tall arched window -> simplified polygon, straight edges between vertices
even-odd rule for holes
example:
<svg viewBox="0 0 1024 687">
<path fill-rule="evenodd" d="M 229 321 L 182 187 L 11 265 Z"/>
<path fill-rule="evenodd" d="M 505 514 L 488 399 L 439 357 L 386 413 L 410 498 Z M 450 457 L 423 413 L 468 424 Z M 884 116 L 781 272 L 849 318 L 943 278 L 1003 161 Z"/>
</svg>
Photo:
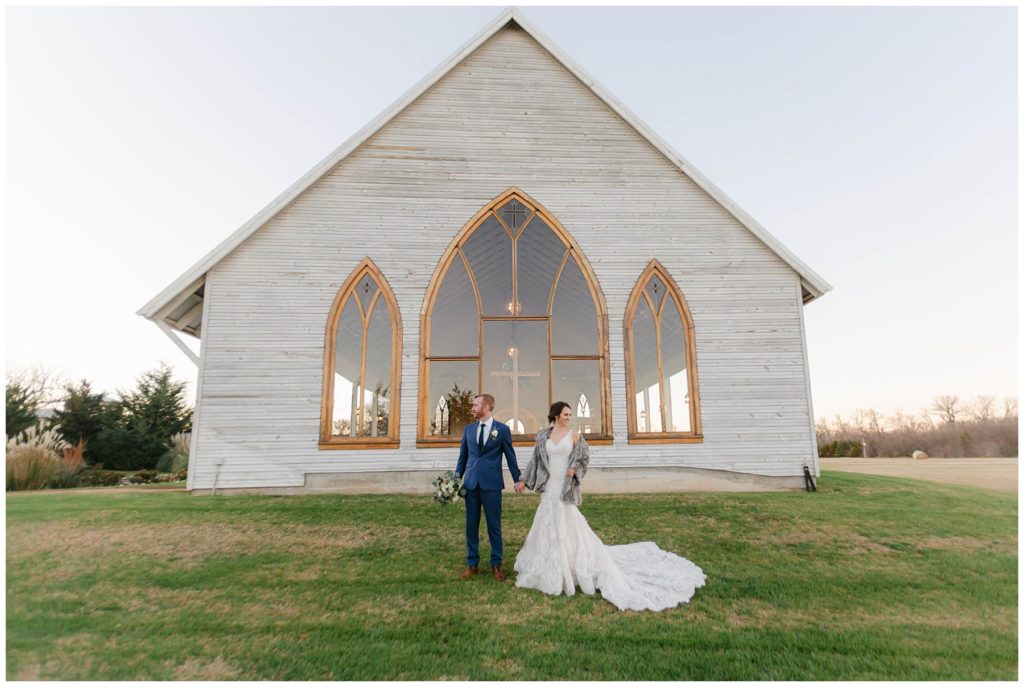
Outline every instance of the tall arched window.
<svg viewBox="0 0 1024 687">
<path fill-rule="evenodd" d="M 665 269 L 654 259 L 639 278 L 628 303 L 625 316 L 625 337 L 627 368 L 627 414 L 630 443 L 702 442 L 697 381 L 694 326 L 684 297 Z"/>
<path fill-rule="evenodd" d="M 398 446 L 398 422 L 402 327 L 397 303 L 385 279 L 370 259 L 366 257 L 356 268 L 336 296 L 327 320 L 320 439 L 320 448 L 392 448 Z"/>
<path fill-rule="evenodd" d="M 589 417 L 575 423 L 590 434 L 589 440 L 600 442 L 609 438 L 610 428 L 606 340 L 607 310 L 589 265 L 566 230 L 535 201 L 518 189 L 510 189 L 483 208 L 464 228 L 446 252 L 433 276 L 421 317 L 420 403 L 418 441 L 420 445 L 456 444 L 469 421 L 473 395 L 488 392 L 496 398 L 495 417 L 509 425 L 517 440 L 525 441 L 546 424 L 547 410 L 553 400 L 565 400 L 575 409 L 584 397 Z"/>
</svg>

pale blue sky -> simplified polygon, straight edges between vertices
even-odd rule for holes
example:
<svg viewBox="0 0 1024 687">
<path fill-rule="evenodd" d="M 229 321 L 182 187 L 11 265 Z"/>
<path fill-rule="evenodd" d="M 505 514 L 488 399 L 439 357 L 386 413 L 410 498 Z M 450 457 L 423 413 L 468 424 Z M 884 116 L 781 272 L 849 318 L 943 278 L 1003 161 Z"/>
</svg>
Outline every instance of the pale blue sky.
<svg viewBox="0 0 1024 687">
<path fill-rule="evenodd" d="M 835 288 L 805 310 L 815 411 L 818 417 L 860 408 L 919 410 L 940 394 L 1017 394 L 1017 8 L 523 8 L 527 17 L 630 109 Z M 130 386 L 137 375 L 164 359 L 192 383 L 196 369 L 155 326 L 134 312 L 497 16 L 501 7 L 472 8 L 8 8 L 7 13 L 7 164 L 6 349 L 8 366 L 46 365 L 110 391 Z"/>
</svg>

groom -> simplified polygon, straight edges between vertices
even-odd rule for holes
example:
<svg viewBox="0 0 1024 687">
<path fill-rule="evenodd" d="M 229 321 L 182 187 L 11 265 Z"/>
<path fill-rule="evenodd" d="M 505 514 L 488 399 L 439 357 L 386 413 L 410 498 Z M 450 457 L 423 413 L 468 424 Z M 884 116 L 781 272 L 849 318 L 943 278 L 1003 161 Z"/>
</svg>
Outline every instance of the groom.
<svg viewBox="0 0 1024 687">
<path fill-rule="evenodd" d="M 491 551 L 490 562 L 494 577 L 500 582 L 506 577 L 501 568 L 503 552 L 501 532 L 501 514 L 503 482 L 501 459 L 503 453 L 515 483 L 514 490 L 521 494 L 526 486 L 521 479 L 509 427 L 491 416 L 496 402 L 491 394 L 480 394 L 473 399 L 472 415 L 478 421 L 465 426 L 455 475 L 462 477 L 467 492 L 465 497 L 466 515 L 467 568 L 460 576 L 463 581 L 478 573 L 480 509 L 482 504 L 486 520 L 488 537 Z"/>
</svg>

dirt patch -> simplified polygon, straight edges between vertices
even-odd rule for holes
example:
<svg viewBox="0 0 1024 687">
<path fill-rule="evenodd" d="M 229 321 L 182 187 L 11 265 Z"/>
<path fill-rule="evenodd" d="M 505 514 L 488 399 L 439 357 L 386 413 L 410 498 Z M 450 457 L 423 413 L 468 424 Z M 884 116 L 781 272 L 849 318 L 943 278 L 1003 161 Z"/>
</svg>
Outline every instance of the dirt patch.
<svg viewBox="0 0 1024 687">
<path fill-rule="evenodd" d="M 88 653 L 88 647 L 78 647 L 76 644 L 75 649 L 57 653 L 58 658 L 46 660 L 42 665 L 37 661 L 29 661 L 20 667 L 13 679 L 19 681 L 60 680 L 77 679 L 71 676 L 91 673 L 93 665 L 93 659 Z M 72 641 L 79 642 L 79 638 Z M 10 654 L 7 661 L 11 660 Z M 24 655 L 24 651 L 19 653 Z"/>
<path fill-rule="evenodd" d="M 32 662 L 20 667 L 16 675 L 14 675 L 12 679 L 16 681 L 37 681 L 41 680 L 41 675 L 42 667 L 37 662 Z"/>
<path fill-rule="evenodd" d="M 312 555 L 323 557 L 368 544 L 375 539 L 373 535 L 355 526 L 276 524 L 267 526 L 251 523 L 137 524 L 133 525 L 87 526 L 64 522 L 7 525 L 7 560 L 48 554 L 59 560 L 103 559 L 110 557 L 139 556 L 173 563 L 178 566 L 187 567 L 199 564 L 208 557 L 229 554 L 237 555 L 257 551 Z"/>
<path fill-rule="evenodd" d="M 837 547 L 846 549 L 855 554 L 875 553 L 888 554 L 894 552 L 891 548 L 850 529 L 831 526 L 828 529 L 805 527 L 799 529 L 780 532 L 773 530 L 749 534 L 743 538 L 750 543 L 762 545 L 767 544 L 783 546 L 796 546 L 808 544 L 820 547 Z"/>
<path fill-rule="evenodd" d="M 78 633 L 59 638 L 55 642 L 55 646 L 63 650 L 84 649 L 96 646 L 100 640 L 98 636 L 90 633 Z"/>
<path fill-rule="evenodd" d="M 846 629 L 873 626 L 888 627 L 902 625 L 911 625 L 955 630 L 964 629 L 992 629 L 1009 630 L 1016 627 L 1016 611 L 1008 612 L 999 617 L 977 615 L 969 610 L 954 607 L 941 609 L 928 608 L 920 609 L 911 605 L 876 611 L 859 610 L 841 611 L 822 608 L 810 610 L 777 608 L 765 602 L 757 600 L 746 600 L 728 608 L 718 617 L 730 628 L 779 628 L 789 630 L 820 626 L 838 629 Z M 709 622 L 715 623 L 715 617 L 708 617 Z"/>
<path fill-rule="evenodd" d="M 755 600 L 750 600 L 726 609 L 722 617 L 726 624 L 731 628 L 738 629 L 750 627 L 758 627 L 777 626 L 782 618 L 783 613 L 766 602 Z M 791 630 L 791 625 L 787 624 L 786 628 Z"/>
<path fill-rule="evenodd" d="M 920 539 L 916 543 L 917 547 L 923 549 L 956 551 L 961 552 L 972 552 L 989 547 L 989 543 L 972 537 L 962 537 L 958 536 L 942 537 L 931 536 Z"/>
<path fill-rule="evenodd" d="M 514 658 L 499 659 L 489 656 L 485 656 L 481 663 L 482 667 L 491 669 L 497 671 L 504 676 L 514 675 L 520 671 L 520 666 Z"/>
<path fill-rule="evenodd" d="M 174 679 L 178 680 L 201 681 L 213 681 L 233 679 L 238 677 L 242 673 L 239 669 L 227 663 L 220 655 L 213 659 L 190 658 L 180 665 L 174 672 Z"/>
</svg>

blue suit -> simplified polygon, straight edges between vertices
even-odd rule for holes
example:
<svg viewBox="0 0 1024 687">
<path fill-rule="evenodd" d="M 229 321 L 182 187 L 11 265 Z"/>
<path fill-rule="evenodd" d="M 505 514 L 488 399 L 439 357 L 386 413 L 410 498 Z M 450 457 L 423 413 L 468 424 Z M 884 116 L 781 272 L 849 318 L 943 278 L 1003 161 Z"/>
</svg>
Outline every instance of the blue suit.
<svg viewBox="0 0 1024 687">
<path fill-rule="evenodd" d="M 501 491 L 505 488 L 502 473 L 502 454 L 504 456 L 514 481 L 519 482 L 521 477 L 512 443 L 511 432 L 508 426 L 494 419 L 492 423 L 492 436 L 485 437 L 483 449 L 479 450 L 478 439 L 480 423 L 475 421 L 464 429 L 455 473 L 462 477 L 463 485 L 466 489 L 466 521 L 467 565 L 476 566 L 479 562 L 479 539 L 480 507 L 484 509 L 491 552 L 490 563 L 492 567 L 501 564 L 503 555 L 500 521 L 502 500 Z"/>
</svg>

